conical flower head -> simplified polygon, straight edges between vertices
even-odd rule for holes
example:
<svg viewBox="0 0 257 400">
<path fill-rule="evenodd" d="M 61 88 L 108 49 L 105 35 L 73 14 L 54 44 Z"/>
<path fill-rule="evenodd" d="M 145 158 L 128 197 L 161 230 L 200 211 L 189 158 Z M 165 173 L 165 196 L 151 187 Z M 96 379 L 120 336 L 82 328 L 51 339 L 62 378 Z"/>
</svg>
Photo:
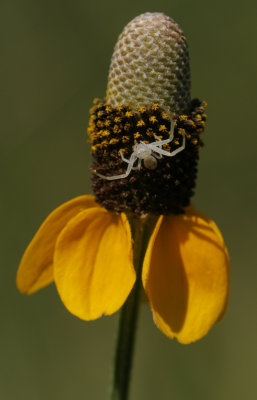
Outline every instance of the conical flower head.
<svg viewBox="0 0 257 400">
<path fill-rule="evenodd" d="M 105 208 L 112 211 L 131 213 L 139 215 L 150 214 L 158 215 L 183 213 L 185 207 L 189 205 L 194 191 L 197 173 L 198 151 L 202 144 L 200 135 L 204 128 L 206 116 L 204 112 L 206 103 L 190 99 L 190 75 L 188 49 L 184 34 L 173 20 L 161 13 L 146 13 L 137 17 L 127 25 L 118 40 L 112 57 L 108 81 L 106 102 L 97 100 L 91 111 L 89 131 L 92 148 L 93 191 L 97 201 Z"/>
<path fill-rule="evenodd" d="M 135 109 L 139 106 L 148 106 L 152 104 L 157 104 L 173 113 L 188 113 L 190 102 L 190 73 L 188 49 L 186 39 L 182 31 L 174 20 L 161 13 L 145 13 L 132 20 L 124 29 L 119 38 L 115 47 L 111 63 L 107 88 L 107 103 L 115 107 L 121 104 L 126 104 Z"/>
</svg>

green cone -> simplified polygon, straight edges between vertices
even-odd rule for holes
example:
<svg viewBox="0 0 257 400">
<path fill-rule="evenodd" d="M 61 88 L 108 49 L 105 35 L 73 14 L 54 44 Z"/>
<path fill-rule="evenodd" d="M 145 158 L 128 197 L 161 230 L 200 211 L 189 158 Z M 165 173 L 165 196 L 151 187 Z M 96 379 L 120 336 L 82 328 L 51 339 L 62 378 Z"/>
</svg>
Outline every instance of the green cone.
<svg viewBox="0 0 257 400">
<path fill-rule="evenodd" d="M 111 62 L 107 88 L 107 103 L 115 107 L 121 104 L 129 105 L 134 109 L 140 106 L 148 106 L 152 104 L 157 104 L 162 107 L 173 113 L 180 114 L 187 113 L 190 105 L 190 74 L 188 48 L 185 36 L 175 21 L 162 13 L 146 13 L 137 17 L 126 26 L 121 34 L 115 47 Z"/>
</svg>

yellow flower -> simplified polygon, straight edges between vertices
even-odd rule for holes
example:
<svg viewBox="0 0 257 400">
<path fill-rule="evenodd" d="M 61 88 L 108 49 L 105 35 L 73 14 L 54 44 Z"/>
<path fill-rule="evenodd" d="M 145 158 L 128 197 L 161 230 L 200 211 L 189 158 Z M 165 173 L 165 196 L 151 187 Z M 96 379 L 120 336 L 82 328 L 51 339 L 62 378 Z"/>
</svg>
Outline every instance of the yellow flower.
<svg viewBox="0 0 257 400">
<path fill-rule="evenodd" d="M 137 279 L 141 279 L 157 326 L 165 335 L 182 343 L 189 343 L 202 338 L 223 314 L 227 303 L 229 283 L 229 262 L 227 250 L 221 234 L 214 222 L 194 209 L 190 204 L 196 181 L 199 150 L 203 143 L 201 138 L 206 118 L 206 103 L 196 99 L 191 99 L 189 57 L 185 36 L 174 20 L 160 13 L 145 13 L 129 23 L 120 36 L 112 59 L 107 87 L 106 103 L 98 100 L 92 109 L 88 132 L 92 148 L 92 189 L 95 197 L 86 195 L 70 200 L 51 213 L 38 231 L 28 247 L 21 261 L 17 276 L 17 285 L 21 292 L 30 294 L 54 281 L 63 303 L 71 313 L 84 320 L 93 320 L 103 315 L 110 315 L 120 309 L 125 302 Z M 134 245 L 128 217 L 137 220 L 146 216 L 159 216 L 147 245 L 142 268 L 142 276 L 137 276 L 133 263 L 133 249 L 137 252 Z"/>
<path fill-rule="evenodd" d="M 21 261 L 17 275 L 17 286 L 22 293 L 30 294 L 54 281 L 63 303 L 71 313 L 84 320 L 93 320 L 103 315 L 110 315 L 121 308 L 132 289 L 136 279 L 142 279 L 136 273 L 133 266 L 133 247 L 130 226 L 125 214 L 108 211 L 97 204 L 93 196 L 85 195 L 66 202 L 51 213 L 39 229 L 29 245 Z M 229 282 L 228 273 L 229 265 L 228 254 L 221 234 L 215 223 L 203 214 L 199 213 L 192 206 L 187 208 L 185 214 L 164 216 L 160 216 L 149 241 L 143 263 L 142 282 L 150 304 L 157 327 L 170 338 L 176 337 L 180 343 L 189 343 L 202 338 L 223 315 L 227 302 Z"/>
</svg>

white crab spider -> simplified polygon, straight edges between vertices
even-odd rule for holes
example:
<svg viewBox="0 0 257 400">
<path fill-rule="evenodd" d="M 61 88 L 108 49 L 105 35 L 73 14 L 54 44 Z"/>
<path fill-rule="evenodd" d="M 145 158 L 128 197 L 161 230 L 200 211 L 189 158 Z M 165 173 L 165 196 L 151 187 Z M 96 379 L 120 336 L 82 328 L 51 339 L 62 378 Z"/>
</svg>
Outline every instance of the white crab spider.
<svg viewBox="0 0 257 400">
<path fill-rule="evenodd" d="M 157 159 L 159 159 L 163 156 L 173 157 L 180 152 L 185 149 L 185 134 L 183 137 L 182 145 L 178 148 L 171 152 L 169 152 L 161 148 L 163 145 L 172 142 L 174 135 L 174 125 L 171 117 L 171 124 L 170 135 L 168 139 L 162 140 L 155 135 L 156 140 L 158 141 L 150 143 L 146 143 L 142 141 L 139 143 L 135 143 L 134 150 L 129 159 L 125 159 L 121 150 L 120 153 L 122 160 L 128 164 L 127 171 L 123 174 L 117 175 L 109 177 L 96 172 L 94 173 L 103 179 L 110 180 L 122 179 L 127 177 L 130 173 L 132 169 L 141 169 L 142 159 L 146 168 L 152 170 L 156 169 L 157 165 Z M 138 163 L 136 167 L 134 167 L 134 164 L 138 158 Z"/>
</svg>

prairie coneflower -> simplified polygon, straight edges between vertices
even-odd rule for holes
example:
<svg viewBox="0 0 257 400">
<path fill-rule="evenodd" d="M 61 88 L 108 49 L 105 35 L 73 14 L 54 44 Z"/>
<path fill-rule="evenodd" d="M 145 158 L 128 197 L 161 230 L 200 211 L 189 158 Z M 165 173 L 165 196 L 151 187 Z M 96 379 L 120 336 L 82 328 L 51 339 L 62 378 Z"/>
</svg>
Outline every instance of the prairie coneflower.
<svg viewBox="0 0 257 400">
<path fill-rule="evenodd" d="M 229 282 L 229 263 L 227 250 L 221 234 L 214 222 L 192 206 L 191 201 L 195 186 L 199 150 L 203 144 L 201 136 L 205 125 L 206 117 L 205 113 L 206 103 L 197 99 L 191 100 L 188 49 L 184 34 L 172 19 L 160 13 L 144 13 L 129 23 L 120 36 L 115 48 L 111 64 L 105 101 L 96 100 L 91 112 L 89 134 L 92 151 L 92 185 L 94 196 L 84 195 L 63 204 L 50 214 L 33 238 L 22 259 L 17 276 L 17 286 L 22 293 L 31 293 L 54 281 L 63 303 L 71 313 L 85 320 L 91 320 L 114 313 L 124 305 L 118 349 L 121 348 L 128 329 L 133 336 L 142 283 L 150 304 L 157 327 L 170 338 L 176 337 L 180 343 L 189 343 L 201 339 L 223 315 L 227 302 Z M 121 376 L 124 397 L 112 397 L 126 399 L 128 378 Z M 117 363 L 125 363 L 123 354 Z M 117 374 L 125 373 L 121 367 Z"/>
</svg>

